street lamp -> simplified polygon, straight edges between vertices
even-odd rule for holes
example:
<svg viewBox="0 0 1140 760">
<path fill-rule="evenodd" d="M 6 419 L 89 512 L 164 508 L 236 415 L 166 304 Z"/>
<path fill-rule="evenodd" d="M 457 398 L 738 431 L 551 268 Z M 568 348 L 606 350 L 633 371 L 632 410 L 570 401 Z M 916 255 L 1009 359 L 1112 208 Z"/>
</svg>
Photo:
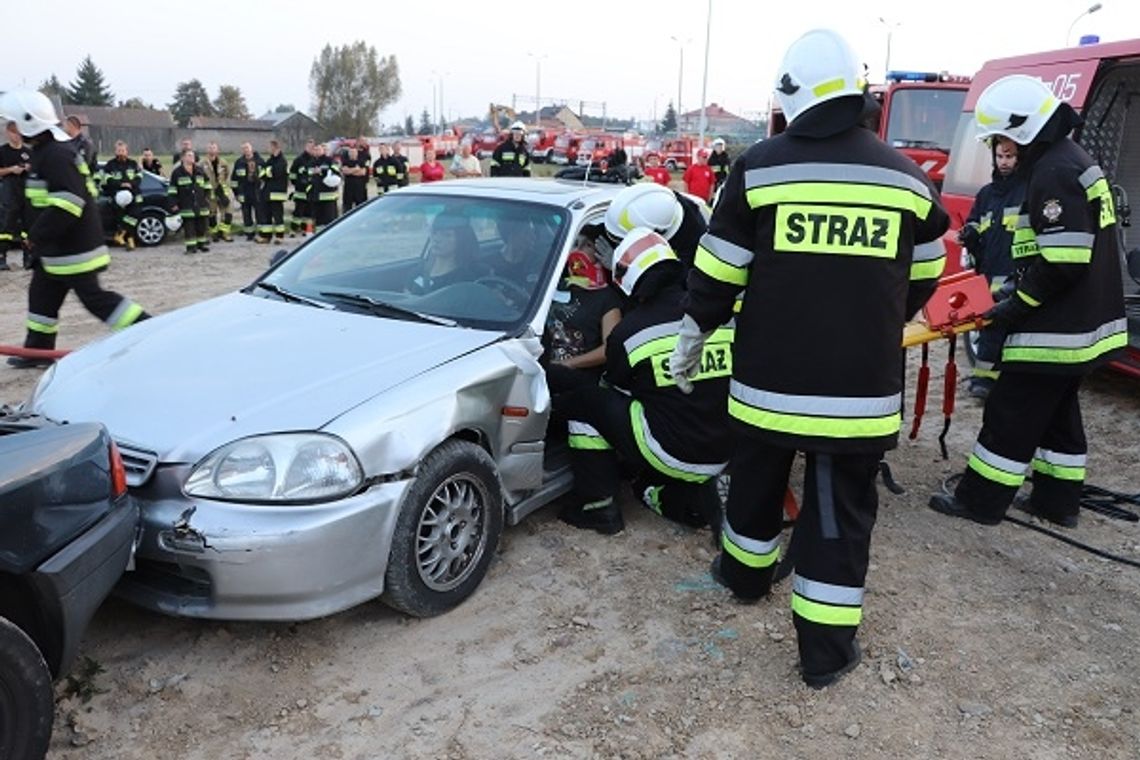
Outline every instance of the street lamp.
<svg viewBox="0 0 1140 760">
<path fill-rule="evenodd" d="M 541 128 L 541 101 L 540 97 L 541 87 L 541 61 L 547 58 L 548 54 L 536 54 L 528 51 L 527 55 L 535 60 L 536 66 L 536 90 L 535 123 L 536 129 Z"/>
<path fill-rule="evenodd" d="M 711 32 L 711 22 L 712 0 L 708 0 L 708 10 L 706 20 L 706 34 L 703 77 L 702 83 L 701 102 L 701 111 L 699 121 L 699 147 L 703 148 L 707 123 L 707 92 L 708 66 Z"/>
<path fill-rule="evenodd" d="M 893 30 L 901 26 L 901 22 L 888 22 L 881 15 L 878 19 L 880 23 L 884 25 L 887 29 L 886 58 L 885 62 L 884 79 L 890 71 L 891 46 Z"/>
<path fill-rule="evenodd" d="M 684 56 L 684 46 L 692 42 L 692 37 L 683 40 L 676 36 L 670 36 L 670 39 L 679 44 L 679 65 L 678 88 L 676 111 L 676 127 L 677 137 L 681 137 L 681 121 L 680 116 L 682 112 L 682 107 L 681 103 L 682 95 L 682 91 Z"/>
<path fill-rule="evenodd" d="M 450 72 L 444 71 L 432 70 L 431 74 L 438 80 L 438 119 L 435 114 L 436 104 L 436 82 L 433 80 L 433 118 L 435 121 L 433 133 L 437 135 L 442 134 L 442 123 L 446 118 L 444 107 L 444 97 L 443 78 L 450 75 Z"/>
<path fill-rule="evenodd" d="M 1072 32 L 1077 23 L 1084 17 L 1092 14 L 1102 9 L 1102 4 L 1098 2 L 1092 5 L 1076 17 L 1066 32 L 1065 46 L 1068 47 Z"/>
</svg>

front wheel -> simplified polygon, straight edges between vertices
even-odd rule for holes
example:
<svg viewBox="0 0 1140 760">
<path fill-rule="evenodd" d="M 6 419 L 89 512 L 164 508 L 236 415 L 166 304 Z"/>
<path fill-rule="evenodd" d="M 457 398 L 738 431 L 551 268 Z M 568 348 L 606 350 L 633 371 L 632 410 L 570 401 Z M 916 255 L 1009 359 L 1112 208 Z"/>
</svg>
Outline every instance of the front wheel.
<svg viewBox="0 0 1140 760">
<path fill-rule="evenodd" d="M 42 758 L 46 753 L 53 727 L 54 705 L 50 671 L 34 642 L 18 627 L 5 618 L 0 617 L 0 758 Z"/>
<path fill-rule="evenodd" d="M 167 230 L 164 217 L 157 214 L 144 214 L 139 219 L 136 229 L 135 236 L 141 246 L 148 247 L 153 247 L 163 243 Z"/>
<path fill-rule="evenodd" d="M 385 577 L 385 589 L 381 599 L 390 606 L 415 617 L 435 616 L 454 608 L 472 594 L 485 576 L 502 531 L 504 518 L 501 489 L 494 462 L 481 447 L 466 441 L 452 440 L 444 443 L 425 458 L 405 496 L 397 522 Z"/>
</svg>

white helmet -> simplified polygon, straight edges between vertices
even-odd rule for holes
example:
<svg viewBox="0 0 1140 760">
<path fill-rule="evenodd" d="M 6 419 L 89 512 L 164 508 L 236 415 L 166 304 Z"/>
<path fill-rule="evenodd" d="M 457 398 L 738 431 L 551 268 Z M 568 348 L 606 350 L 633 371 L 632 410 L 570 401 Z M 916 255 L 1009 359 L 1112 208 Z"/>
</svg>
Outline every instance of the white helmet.
<svg viewBox="0 0 1140 760">
<path fill-rule="evenodd" d="M 784 56 L 776 75 L 775 94 L 789 124 L 809 108 L 840 97 L 862 95 L 865 83 L 860 62 L 845 39 L 830 29 L 816 29 L 808 32 L 791 44 Z"/>
<path fill-rule="evenodd" d="M 340 175 L 333 172 L 329 172 L 324 177 L 322 181 L 325 186 L 331 189 L 339 187 L 341 183 L 341 179 Z"/>
<path fill-rule="evenodd" d="M 525 132 L 526 128 L 524 124 L 519 120 L 517 120 L 511 124 L 509 129 L 512 131 L 521 131 Z"/>
<path fill-rule="evenodd" d="M 133 199 L 133 195 L 129 189 L 121 189 L 115 193 L 114 200 L 117 205 L 124 208 L 131 203 Z"/>
<path fill-rule="evenodd" d="M 182 217 L 176 214 L 167 216 L 165 220 L 165 225 L 169 231 L 176 232 L 181 229 L 183 222 Z"/>
<path fill-rule="evenodd" d="M 726 144 L 724 138 L 717 138 L 712 141 L 711 145 L 714 149 L 719 147 L 723 148 Z"/>
<path fill-rule="evenodd" d="M 639 183 L 623 189 L 615 196 L 608 209 L 605 218 L 605 226 L 607 233 L 617 239 L 622 239 L 633 229 L 639 227 L 648 227 L 669 238 L 680 228 L 684 218 L 684 211 L 672 190 L 656 183 Z"/>
<path fill-rule="evenodd" d="M 681 263 L 666 239 L 657 232 L 647 227 L 638 227 L 629 231 L 625 238 L 615 251 L 612 273 L 612 280 L 626 296 L 632 296 L 637 283 L 648 269 L 664 261 L 673 261 Z"/>
<path fill-rule="evenodd" d="M 51 100 L 44 94 L 34 90 L 17 90 L 6 93 L 0 100 L 0 114 L 5 120 L 15 122 L 18 130 L 25 137 L 32 137 L 49 130 L 57 141 L 66 141 L 71 138 L 59 125 L 59 119 Z"/>
<path fill-rule="evenodd" d="M 1009 75 L 992 83 L 980 94 L 975 107 L 975 117 L 978 139 L 986 139 L 998 135 L 1006 137 L 1021 145 L 1029 145 L 1058 108 L 1059 102 L 1048 86 L 1035 77 L 1024 75 Z"/>
</svg>

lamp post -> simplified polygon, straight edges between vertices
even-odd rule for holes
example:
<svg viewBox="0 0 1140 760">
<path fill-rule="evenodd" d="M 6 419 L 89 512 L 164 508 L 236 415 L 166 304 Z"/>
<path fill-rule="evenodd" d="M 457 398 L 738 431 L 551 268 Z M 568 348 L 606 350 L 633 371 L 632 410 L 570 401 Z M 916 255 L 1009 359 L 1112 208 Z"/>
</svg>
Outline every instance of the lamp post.
<svg viewBox="0 0 1140 760">
<path fill-rule="evenodd" d="M 1072 32 L 1077 23 L 1083 18 L 1088 15 L 1090 15 L 1102 9 L 1102 4 L 1098 2 L 1092 5 L 1076 17 L 1070 25 L 1067 31 L 1065 41 L 1065 46 L 1068 47 Z"/>
<path fill-rule="evenodd" d="M 677 137 L 681 137 L 681 123 L 680 116 L 682 112 L 682 104 L 681 106 L 684 59 L 684 46 L 692 41 L 692 38 L 687 38 L 683 40 L 676 36 L 671 36 L 670 39 L 678 43 L 679 47 L 679 64 L 678 89 L 676 111 L 676 131 Z"/>
<path fill-rule="evenodd" d="M 702 81 L 701 104 L 701 111 L 699 119 L 699 147 L 703 148 L 705 143 L 705 135 L 707 123 L 707 93 L 708 67 L 711 33 L 711 22 L 712 0 L 708 0 L 708 8 L 706 20 L 706 34 L 703 77 Z"/>
<path fill-rule="evenodd" d="M 893 31 L 901 26 L 901 22 L 889 22 L 880 16 L 878 19 L 881 24 L 885 26 L 887 30 L 886 53 L 884 75 L 884 79 L 890 71 L 891 46 Z"/>
<path fill-rule="evenodd" d="M 549 56 L 546 54 L 536 54 L 528 51 L 527 56 L 534 58 L 536 65 L 536 90 L 535 123 L 536 129 L 541 127 L 541 101 L 540 97 L 541 89 L 541 61 Z"/>
<path fill-rule="evenodd" d="M 442 132 L 442 123 L 446 118 L 444 107 L 444 95 L 443 78 L 450 75 L 450 72 L 434 70 L 430 73 L 437 79 L 433 83 L 433 118 L 435 122 L 433 128 L 433 134 L 440 135 Z M 436 115 L 436 92 L 438 92 L 438 118 Z"/>
</svg>

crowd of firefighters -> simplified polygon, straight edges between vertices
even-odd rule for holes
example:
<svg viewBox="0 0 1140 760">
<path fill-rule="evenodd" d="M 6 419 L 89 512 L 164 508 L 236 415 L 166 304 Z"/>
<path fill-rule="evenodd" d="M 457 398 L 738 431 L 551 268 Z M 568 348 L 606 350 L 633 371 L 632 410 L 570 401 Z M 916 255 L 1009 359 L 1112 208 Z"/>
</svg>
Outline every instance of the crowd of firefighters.
<svg viewBox="0 0 1140 760">
<path fill-rule="evenodd" d="M 575 474 L 575 497 L 559 515 L 574 526 L 614 534 L 624 525 L 617 494 L 622 471 L 641 472 L 637 494 L 656 512 L 693 525 L 710 525 L 719 551 L 710 573 L 743 603 L 763 599 L 787 570 L 803 680 L 811 687 L 828 686 L 860 663 L 857 638 L 877 502 L 875 479 L 885 452 L 896 446 L 901 423 L 903 325 L 932 295 L 946 261 L 942 237 L 950 222 L 938 192 L 921 169 L 862 126 L 876 105 L 866 92 L 862 64 L 840 35 L 818 29 L 796 40 L 785 53 L 775 79 L 775 94 L 789 123 L 785 133 L 752 146 L 732 164 L 718 157 L 696 198 L 647 181 L 617 193 L 600 232 L 569 257 L 566 282 L 577 287 L 575 309 L 599 322 L 591 352 L 603 382 L 571 372 L 573 355 L 547 357 L 555 413 L 566 426 Z M 994 183 L 981 194 L 960 241 L 998 285 L 982 356 L 992 367 L 982 428 L 957 489 L 931 497 L 932 510 L 987 525 L 998 523 L 1032 470 L 1032 491 L 1023 508 L 1060 526 L 1075 526 L 1087 451 L 1077 396 L 1081 379 L 1127 343 L 1112 195 L 1097 164 L 1068 136 L 1080 117 L 1034 77 L 1013 75 L 992 83 L 976 100 L 976 129 L 994 151 Z M 128 235 L 138 167 L 116 145 L 116 157 L 96 175 L 57 124 L 50 102 L 38 93 L 16 93 L 3 109 L 32 147 L 25 192 L 30 210 L 26 247 L 33 259 L 26 347 L 53 347 L 59 306 L 69 289 L 114 329 L 148 317 L 141 307 L 98 286 L 97 274 L 109 262 L 93 200 L 99 183 L 115 196 Z M 385 191 L 408 183 L 407 161 L 384 144 L 376 161 L 358 144 L 335 160 L 314 143 L 288 165 L 273 141 L 264 157 L 247 145 L 231 169 L 211 149 L 200 159 L 188 144 L 178 155 L 169 186 L 191 250 L 230 236 L 229 198 L 241 205 L 241 233 L 264 241 L 317 230 L 335 219 L 338 187 L 345 182 L 345 207 L 361 202 L 370 176 Z M 786 489 L 796 452 L 806 454 L 805 492 L 790 544 L 780 558 Z M 492 175 L 527 176 L 530 162 L 520 124 L 490 161 Z M 727 502 L 722 512 L 715 478 L 729 475 Z M 711 216 L 704 202 L 720 184 Z M 603 295 L 612 282 L 625 301 Z"/>
</svg>

